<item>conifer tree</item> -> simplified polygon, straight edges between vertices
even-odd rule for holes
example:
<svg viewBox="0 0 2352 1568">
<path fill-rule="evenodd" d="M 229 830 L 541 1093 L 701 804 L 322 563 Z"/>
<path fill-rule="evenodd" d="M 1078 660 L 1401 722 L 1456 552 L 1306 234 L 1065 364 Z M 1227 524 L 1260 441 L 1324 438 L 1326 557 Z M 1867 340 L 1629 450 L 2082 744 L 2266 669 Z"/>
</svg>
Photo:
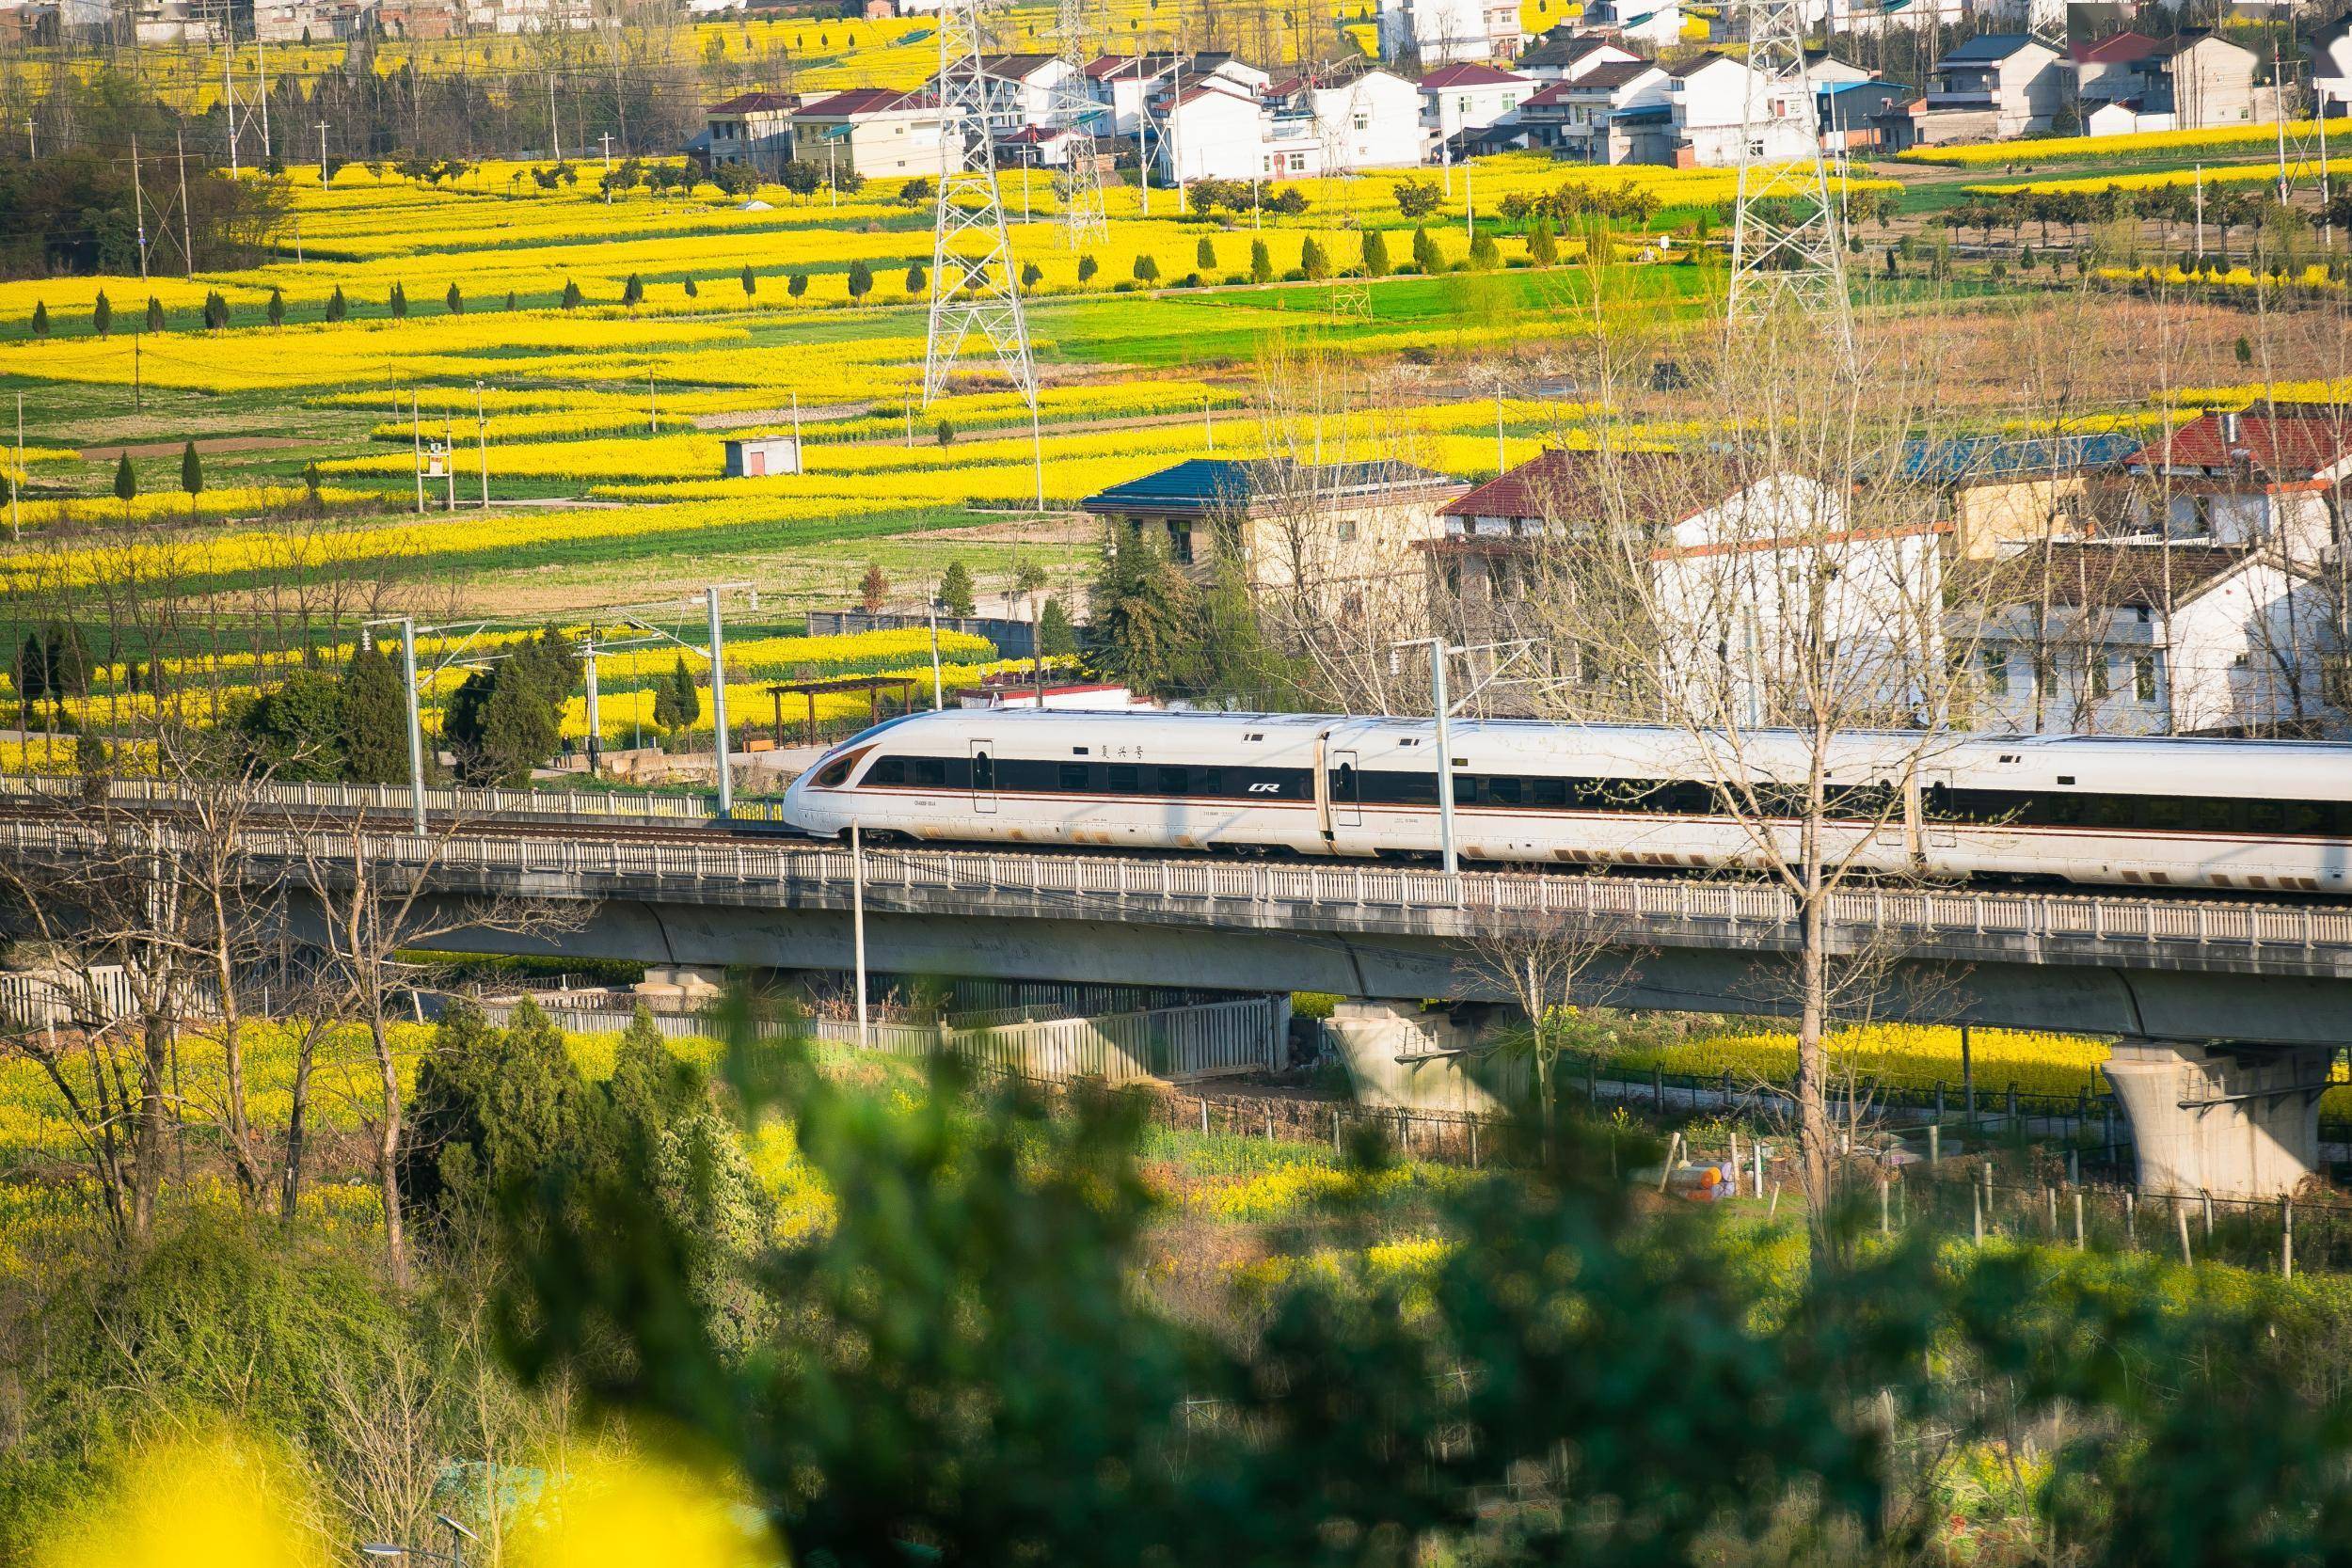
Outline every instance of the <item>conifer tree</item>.
<svg viewBox="0 0 2352 1568">
<path fill-rule="evenodd" d="M 958 618 L 967 618 L 975 614 L 976 605 L 974 583 L 970 571 L 960 558 L 951 561 L 942 577 L 939 589 L 939 598 L 944 612 Z"/>
<path fill-rule="evenodd" d="M 1539 266 L 1551 266 L 1559 260 L 1557 240 L 1548 218 L 1539 215 L 1528 235 L 1528 248 L 1531 261 Z"/>
<path fill-rule="evenodd" d="M 1304 240 L 1301 249 L 1300 271 L 1309 281 L 1325 281 L 1330 277 L 1330 267 L 1327 256 L 1320 243 L 1311 235 Z"/>
<path fill-rule="evenodd" d="M 146 305 L 145 329 L 152 334 L 166 330 L 166 314 L 158 299 L 151 295 Z"/>
<path fill-rule="evenodd" d="M 1262 238 L 1251 241 L 1249 274 L 1253 283 L 1263 284 L 1271 282 L 1275 275 L 1270 251 L 1265 242 Z"/>
<path fill-rule="evenodd" d="M 181 485 L 189 498 L 191 525 L 197 520 L 197 499 L 204 488 L 204 481 L 199 455 L 191 438 L 185 443 L 181 463 Z"/>
<path fill-rule="evenodd" d="M 624 306 L 632 308 L 642 303 L 644 296 L 644 285 L 641 276 L 632 272 L 626 279 L 621 301 Z"/>
<path fill-rule="evenodd" d="M 804 273 L 795 272 L 788 275 L 787 284 L 788 296 L 797 299 L 804 295 L 808 287 L 808 276 Z"/>
<path fill-rule="evenodd" d="M 1473 271 L 1491 271 L 1500 264 L 1499 248 L 1491 234 L 1482 232 L 1473 239 L 1469 251 L 1469 261 Z"/>
<path fill-rule="evenodd" d="M 407 313 L 408 304 L 403 284 L 395 283 L 391 286 L 388 298 L 388 308 L 390 314 L 394 319 L 404 319 Z"/>
<path fill-rule="evenodd" d="M 45 302 L 37 300 L 31 318 L 30 325 L 32 333 L 36 338 L 47 338 L 51 331 L 51 324 Z"/>
<path fill-rule="evenodd" d="M 1154 282 L 1160 277 L 1160 270 L 1155 259 L 1148 254 L 1138 254 L 1133 265 L 1134 277 L 1139 281 L 1147 284 Z"/>
<path fill-rule="evenodd" d="M 105 293 L 102 289 L 95 296 L 92 312 L 92 326 L 97 335 L 103 339 L 109 337 L 113 314 L 111 304 Z"/>
<path fill-rule="evenodd" d="M 1058 597 L 1050 597 L 1044 603 L 1039 614 L 1038 638 L 1041 651 L 1048 657 L 1067 657 L 1077 653 L 1075 631 Z"/>
<path fill-rule="evenodd" d="M 910 295 L 924 292 L 928 286 L 928 275 L 925 267 L 918 263 L 910 265 L 904 278 L 905 290 Z"/>
<path fill-rule="evenodd" d="M 1365 277 L 1375 278 L 1385 277 L 1391 269 L 1391 261 L 1384 235 L 1378 230 L 1365 230 L 1361 239 L 1362 269 Z"/>
<path fill-rule="evenodd" d="M 266 320 L 273 328 L 282 328 L 286 314 L 286 306 L 280 289 L 274 286 L 265 308 Z"/>
<path fill-rule="evenodd" d="M 126 520 L 129 515 L 130 503 L 138 494 L 137 481 L 126 451 L 120 454 L 114 479 L 113 489 L 119 500 L 122 502 Z"/>
<path fill-rule="evenodd" d="M 406 782 L 408 760 L 405 747 L 406 719 L 399 674 L 388 654 L 372 641 L 363 641 L 344 668 L 341 682 L 342 749 L 344 779 L 359 784 L 394 784 Z"/>
<path fill-rule="evenodd" d="M 873 288 L 873 275 L 870 265 L 863 259 L 851 261 L 847 275 L 847 293 L 852 300 L 862 299 Z"/>
<path fill-rule="evenodd" d="M 755 276 L 750 264 L 747 262 L 742 265 L 739 276 L 740 288 L 747 297 L 755 295 L 757 291 L 757 283 Z"/>
<path fill-rule="evenodd" d="M 1091 254 L 1081 257 L 1076 271 L 1077 280 L 1082 283 L 1089 281 L 1099 273 L 1099 261 Z"/>
<path fill-rule="evenodd" d="M 1196 248 L 1196 264 L 1204 273 L 1214 269 L 1218 263 L 1214 245 L 1210 237 L 1203 235 L 1199 239 Z"/>
<path fill-rule="evenodd" d="M 330 323 L 341 323 L 348 318 L 348 303 L 342 289 L 338 285 L 333 291 L 325 309 L 324 319 Z"/>
<path fill-rule="evenodd" d="M 453 315 L 464 313 L 465 304 L 458 283 L 452 281 L 445 295 L 445 307 L 448 313 Z"/>
<path fill-rule="evenodd" d="M 1433 275 L 1443 270 L 1444 263 L 1437 243 L 1424 227 L 1417 226 L 1414 231 L 1412 249 L 1415 265 L 1424 275 Z"/>
<path fill-rule="evenodd" d="M 583 294 L 576 281 L 567 277 L 561 298 L 562 308 L 567 310 L 579 308 L 583 302 Z"/>
</svg>

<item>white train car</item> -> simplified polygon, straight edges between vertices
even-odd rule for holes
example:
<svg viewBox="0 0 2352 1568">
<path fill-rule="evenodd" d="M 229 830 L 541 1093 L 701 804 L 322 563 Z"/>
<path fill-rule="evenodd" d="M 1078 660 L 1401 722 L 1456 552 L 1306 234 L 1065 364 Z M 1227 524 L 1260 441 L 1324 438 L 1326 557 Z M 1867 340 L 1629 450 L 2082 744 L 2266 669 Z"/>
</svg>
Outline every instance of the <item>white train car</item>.
<svg viewBox="0 0 2352 1568">
<path fill-rule="evenodd" d="M 1319 715 L 952 711 L 891 720 L 831 750 L 789 789 L 785 815 L 797 828 L 831 836 L 855 824 L 872 840 L 1068 845 L 1108 848 L 1282 851 L 1307 856 L 1419 857 L 1437 853 L 1440 837 L 1433 721 Z M 1827 852 L 1882 872 L 2297 893 L 2352 891 L 2352 746 L 2323 743 L 2087 737 L 1960 737 L 1922 752 L 1919 735 L 1863 735 L 1841 741 L 1829 760 L 1835 811 Z M 1701 739 L 1669 729 L 1469 720 L 1452 725 L 1457 851 L 1467 861 L 1692 868 L 1753 866 L 1768 832 L 1778 853 L 1794 854 L 1809 750 L 1793 735 L 1765 731 Z M 1714 779 L 1744 793 L 1742 810 L 1727 810 Z"/>
</svg>

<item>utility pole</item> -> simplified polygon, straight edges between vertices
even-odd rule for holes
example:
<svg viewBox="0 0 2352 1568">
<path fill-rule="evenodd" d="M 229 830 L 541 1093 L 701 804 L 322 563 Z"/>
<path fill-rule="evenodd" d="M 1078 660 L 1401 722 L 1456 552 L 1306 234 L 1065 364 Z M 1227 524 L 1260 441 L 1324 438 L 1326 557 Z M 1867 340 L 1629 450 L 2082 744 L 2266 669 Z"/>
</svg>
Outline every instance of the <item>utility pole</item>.
<svg viewBox="0 0 2352 1568">
<path fill-rule="evenodd" d="M 193 280 L 192 225 L 185 174 L 184 139 L 182 134 L 175 129 L 175 140 L 181 209 L 183 221 L 183 259 L 186 278 Z"/>
<path fill-rule="evenodd" d="M 239 173 L 237 120 L 237 107 L 233 83 L 233 26 L 224 8 L 223 104 L 228 133 L 228 147 L 232 177 Z"/>
<path fill-rule="evenodd" d="M 421 517 L 424 512 L 424 467 L 421 445 L 421 423 L 417 393 L 412 388 L 412 455 L 415 473 L 416 511 Z"/>
<path fill-rule="evenodd" d="M 486 424 L 484 408 L 483 383 L 478 379 L 475 384 L 477 410 L 477 434 L 480 463 L 481 508 L 486 513 L 489 508 L 488 475 L 486 451 Z"/>
<path fill-rule="evenodd" d="M 930 659 L 934 694 L 933 711 L 944 709 L 944 691 L 938 637 L 937 611 L 940 604 L 935 591 L 927 600 L 927 619 L 930 635 Z"/>
<path fill-rule="evenodd" d="M 443 449 L 446 489 L 446 511 L 453 513 L 455 509 L 455 494 L 453 417 L 446 413 Z"/>
<path fill-rule="evenodd" d="M 548 95 L 551 147 L 553 151 L 553 161 L 560 167 L 563 163 L 559 127 L 557 121 L 554 76 L 551 70 L 548 74 Z"/>
<path fill-rule="evenodd" d="M 364 621 L 358 629 L 361 640 L 369 640 L 373 627 L 398 625 L 401 634 L 403 680 L 406 705 L 406 732 L 412 800 L 412 829 L 421 838 L 427 832 L 424 785 L 423 752 L 417 673 L 415 624 L 412 615 Z"/>
<path fill-rule="evenodd" d="M 611 146 L 613 138 L 611 133 L 600 134 L 598 139 L 602 148 L 605 180 L 604 187 L 606 203 L 610 205 L 612 200 L 612 190 L 610 182 L 612 170 L 612 166 Z"/>
<path fill-rule="evenodd" d="M 264 164 L 272 155 L 272 146 L 269 111 L 269 94 L 264 42 L 260 33 L 257 20 L 255 35 L 258 85 L 263 144 L 262 148 Z"/>
<path fill-rule="evenodd" d="M 141 346 L 143 342 L 143 314 L 141 327 L 134 332 L 134 391 L 135 412 L 143 410 L 143 390 L 141 379 Z"/>
<path fill-rule="evenodd" d="M 28 116 L 24 123 L 28 141 L 28 161 L 37 161 L 38 155 L 35 123 L 34 119 Z"/>
<path fill-rule="evenodd" d="M 321 186 L 323 191 L 326 188 L 330 178 L 328 168 L 327 143 L 328 122 L 322 121 L 315 124 L 319 135 L 319 156 Z"/>
<path fill-rule="evenodd" d="M 708 656 L 711 673 L 715 765 L 718 789 L 718 815 L 723 819 L 731 815 L 733 800 L 725 693 L 726 683 L 721 608 L 722 592 L 736 588 L 749 588 L 749 584 L 739 583 L 714 583 L 706 590 L 708 635 Z M 753 591 L 751 603 L 756 609 L 756 592 Z"/>
<path fill-rule="evenodd" d="M 586 749 L 588 771 L 592 779 L 598 775 L 600 757 L 600 717 L 597 650 L 592 632 L 581 643 L 585 687 L 587 733 Z"/>
<path fill-rule="evenodd" d="M 25 475 L 24 452 L 24 394 L 21 390 L 16 393 L 16 423 L 15 456 L 9 489 L 11 540 L 21 540 L 21 490 Z"/>
<path fill-rule="evenodd" d="M 859 1048 L 864 1049 L 869 1045 L 869 1037 L 864 907 L 864 857 L 859 825 L 853 820 L 850 826 L 850 848 L 852 863 L 853 966 L 855 972 L 856 1009 Z"/>
<path fill-rule="evenodd" d="M 147 234 L 144 218 L 143 187 L 136 134 L 130 136 L 131 158 L 133 166 L 135 192 L 135 232 L 139 257 L 140 274 L 143 285 L 150 281 Z"/>
</svg>

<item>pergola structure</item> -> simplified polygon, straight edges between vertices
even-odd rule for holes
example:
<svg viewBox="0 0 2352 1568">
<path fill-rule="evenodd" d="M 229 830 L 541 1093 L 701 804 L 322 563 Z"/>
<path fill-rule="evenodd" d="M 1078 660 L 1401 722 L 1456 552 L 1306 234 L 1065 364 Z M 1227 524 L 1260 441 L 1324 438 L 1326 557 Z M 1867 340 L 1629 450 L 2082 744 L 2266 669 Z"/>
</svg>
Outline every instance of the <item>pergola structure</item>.
<svg viewBox="0 0 2352 1568">
<path fill-rule="evenodd" d="M 869 721 L 880 721 L 880 692 L 886 688 L 897 689 L 902 702 L 910 699 L 921 677 L 885 674 L 856 674 L 772 683 L 764 688 L 774 703 L 774 739 L 780 747 L 785 742 L 784 701 L 787 696 L 806 699 L 803 739 L 813 744 L 817 737 L 816 700 L 818 696 L 842 692 L 865 691 L 868 700 Z"/>
</svg>

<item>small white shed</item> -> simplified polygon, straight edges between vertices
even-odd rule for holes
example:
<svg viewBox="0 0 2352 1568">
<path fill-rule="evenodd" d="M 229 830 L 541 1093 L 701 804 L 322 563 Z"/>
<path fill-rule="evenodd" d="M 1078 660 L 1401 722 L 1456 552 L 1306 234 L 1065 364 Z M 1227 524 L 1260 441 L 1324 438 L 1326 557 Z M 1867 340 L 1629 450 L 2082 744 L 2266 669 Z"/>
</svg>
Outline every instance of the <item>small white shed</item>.
<svg viewBox="0 0 2352 1568">
<path fill-rule="evenodd" d="M 759 477 L 780 474 L 796 474 L 802 471 L 800 441 L 793 436 L 727 439 L 724 444 L 724 477 Z"/>
</svg>

